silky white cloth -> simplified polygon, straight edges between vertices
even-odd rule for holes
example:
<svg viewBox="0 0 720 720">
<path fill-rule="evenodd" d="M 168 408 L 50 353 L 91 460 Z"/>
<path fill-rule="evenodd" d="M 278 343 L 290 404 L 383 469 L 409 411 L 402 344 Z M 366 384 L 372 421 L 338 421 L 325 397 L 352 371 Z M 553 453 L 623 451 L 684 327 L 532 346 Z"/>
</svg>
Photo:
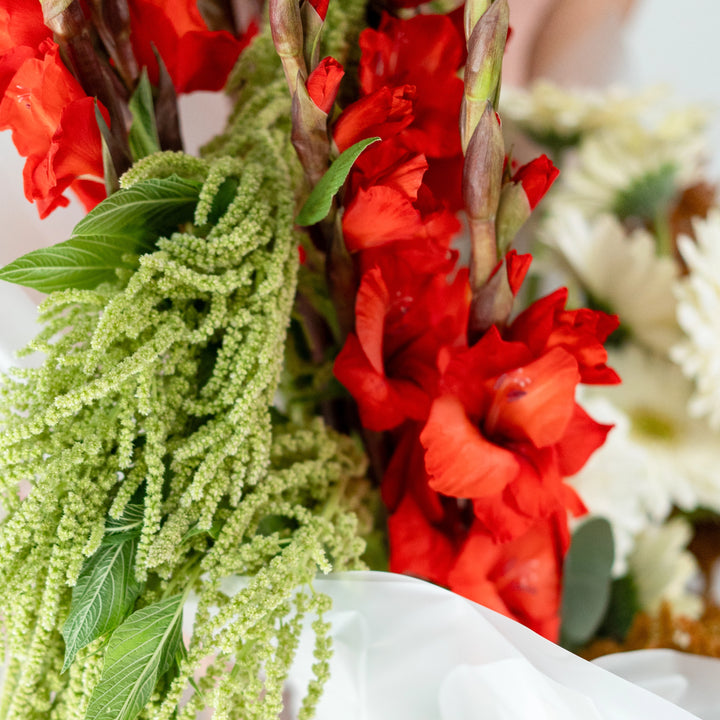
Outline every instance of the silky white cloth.
<svg viewBox="0 0 720 720">
<path fill-rule="evenodd" d="M 413 578 L 381 572 L 358 572 L 318 578 L 312 587 L 333 597 L 333 609 L 326 618 L 331 621 L 334 653 L 331 663 L 331 678 L 318 707 L 317 720 L 526 720 L 637 720 L 644 717 L 659 720 L 717 719 L 718 697 L 709 678 L 720 677 L 720 661 L 692 656 L 690 663 L 674 662 L 678 653 L 665 652 L 661 661 L 653 650 L 625 654 L 622 661 L 606 661 L 606 665 L 638 683 L 633 684 L 566 651 L 511 620 L 441 588 Z M 294 718 L 304 689 L 311 677 L 313 633 L 306 627 L 288 685 L 289 717 Z M 246 584 L 242 578 L 233 578 L 226 582 L 224 590 L 232 595 Z M 702 714 L 694 715 L 661 696 Z M 192 608 L 185 620 L 192 622 Z"/>
</svg>

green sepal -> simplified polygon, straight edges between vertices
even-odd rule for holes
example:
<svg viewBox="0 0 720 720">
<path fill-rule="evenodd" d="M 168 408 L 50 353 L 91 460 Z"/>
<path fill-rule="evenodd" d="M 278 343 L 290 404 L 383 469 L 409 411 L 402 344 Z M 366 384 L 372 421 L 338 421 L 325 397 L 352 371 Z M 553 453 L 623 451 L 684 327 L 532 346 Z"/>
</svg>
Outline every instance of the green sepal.
<svg viewBox="0 0 720 720">
<path fill-rule="evenodd" d="M 133 161 L 137 161 L 145 157 L 161 150 L 153 101 L 153 94 L 146 68 L 143 68 L 136 88 L 128 104 L 129 109 L 132 116 L 132 122 L 128 137 L 129 146 Z"/>
</svg>

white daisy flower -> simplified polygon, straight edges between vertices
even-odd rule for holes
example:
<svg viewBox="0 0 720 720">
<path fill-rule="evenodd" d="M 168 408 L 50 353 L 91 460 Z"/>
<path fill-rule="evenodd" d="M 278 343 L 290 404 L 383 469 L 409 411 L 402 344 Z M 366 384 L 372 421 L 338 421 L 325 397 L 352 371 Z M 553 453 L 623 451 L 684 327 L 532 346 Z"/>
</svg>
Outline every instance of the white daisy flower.
<svg viewBox="0 0 720 720">
<path fill-rule="evenodd" d="M 636 537 L 635 547 L 629 559 L 629 564 L 637 590 L 640 609 L 652 613 L 657 612 L 663 602 L 669 602 L 675 613 L 693 618 L 699 617 L 703 609 L 702 598 L 688 590 L 689 583 L 699 574 L 699 567 L 695 558 L 686 548 L 692 536 L 692 529 L 688 522 L 681 518 L 675 518 L 662 525 L 648 527 Z"/>
<path fill-rule="evenodd" d="M 678 302 L 677 311 L 678 321 L 687 338 L 672 349 L 671 356 L 682 368 L 685 374 L 695 381 L 696 390 L 690 402 L 690 413 L 696 417 L 707 416 L 713 427 L 720 428 L 720 208 L 710 212 L 706 220 L 696 219 L 693 224 L 697 242 L 686 236 L 681 236 L 678 241 L 679 250 L 690 271 L 689 275 L 676 281 L 675 290 Z"/>
<path fill-rule="evenodd" d="M 563 173 L 561 182 L 556 189 L 553 197 L 575 206 L 592 215 L 604 212 L 612 212 L 623 218 L 635 216 L 652 220 L 658 211 L 662 211 L 681 189 L 697 183 L 702 179 L 708 155 L 702 125 L 670 118 L 657 129 L 649 130 L 638 123 L 631 122 L 593 134 L 585 139 Z"/>
<path fill-rule="evenodd" d="M 682 337 L 676 320 L 676 304 L 673 288 L 678 272 L 677 265 L 671 257 L 657 255 L 654 238 L 647 231 L 640 229 L 628 233 L 614 216 L 604 214 L 590 221 L 577 209 L 561 203 L 553 203 L 540 231 L 540 238 L 545 245 L 559 252 L 572 273 L 592 300 L 608 311 L 619 315 L 622 323 L 639 343 L 664 354 Z"/>
<path fill-rule="evenodd" d="M 720 435 L 703 422 L 688 416 L 687 401 L 692 391 L 691 386 L 674 364 L 629 345 L 621 351 L 612 352 L 609 361 L 624 380 L 620 386 L 598 388 L 584 387 L 581 399 L 583 406 L 599 422 L 614 424 L 607 441 L 592 457 L 583 469 L 570 480 L 592 513 L 606 517 L 611 523 L 616 544 L 615 575 L 625 572 L 627 557 L 639 532 L 666 519 L 674 506 L 689 511 L 701 506 L 720 512 Z"/>
<path fill-rule="evenodd" d="M 578 141 L 583 134 L 610 127 L 626 124 L 629 118 L 638 116 L 647 111 L 665 92 L 660 88 L 652 88 L 640 93 L 634 93 L 624 88 L 612 88 L 602 91 L 584 88 L 566 89 L 547 80 L 538 80 L 528 89 L 508 86 L 503 88 L 501 99 L 501 114 L 503 119 L 515 124 L 536 139 L 556 138 L 563 144 L 572 144 Z"/>
</svg>

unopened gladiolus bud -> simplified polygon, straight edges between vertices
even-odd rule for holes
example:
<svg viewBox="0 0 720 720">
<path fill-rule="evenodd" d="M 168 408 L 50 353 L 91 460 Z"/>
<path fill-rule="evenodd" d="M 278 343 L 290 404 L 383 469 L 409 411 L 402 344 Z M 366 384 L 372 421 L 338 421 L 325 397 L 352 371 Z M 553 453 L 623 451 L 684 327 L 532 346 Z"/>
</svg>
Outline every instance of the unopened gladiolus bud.
<svg viewBox="0 0 720 720">
<path fill-rule="evenodd" d="M 477 22 L 468 40 L 468 57 L 465 67 L 463 113 L 461 123 L 462 145 L 466 147 L 488 100 L 496 105 L 499 91 L 502 63 L 509 25 L 509 11 L 507 0 L 496 0 Z"/>
<path fill-rule="evenodd" d="M 498 251 L 502 253 L 509 248 L 518 231 L 530 216 L 531 208 L 527 197 L 521 185 L 510 182 L 505 184 L 502 188 L 496 220 L 496 232 Z"/>
<path fill-rule="evenodd" d="M 308 94 L 318 108 L 329 115 L 337 96 L 339 85 L 344 75 L 344 70 L 342 65 L 332 57 L 325 57 L 310 74 L 306 84 Z"/>
<path fill-rule="evenodd" d="M 505 153 L 502 132 L 496 115 L 490 102 L 486 101 L 485 108 L 475 129 L 467 148 L 463 172 L 463 197 L 468 217 L 472 220 L 494 220 L 499 202 Z M 495 266 L 496 258 L 491 265 Z"/>
<path fill-rule="evenodd" d="M 501 326 L 505 325 L 512 311 L 515 298 L 529 269 L 532 258 L 529 254 L 518 255 L 515 250 L 510 250 L 495 267 L 488 281 L 473 296 L 469 321 L 468 339 L 471 345 L 478 340 L 491 325 Z"/>
<path fill-rule="evenodd" d="M 504 252 L 510 245 L 516 234 L 545 194 L 559 174 L 558 170 L 547 156 L 542 155 L 518 169 L 509 182 L 504 185 L 501 193 L 496 222 L 496 232 L 499 252 Z"/>
<path fill-rule="evenodd" d="M 468 145 L 463 172 L 463 194 L 471 239 L 470 282 L 472 297 L 468 334 L 470 339 L 476 339 L 493 321 L 486 324 L 488 317 L 497 315 L 495 311 L 489 314 L 489 307 L 495 304 L 488 294 L 489 289 L 483 289 L 497 264 L 498 254 L 495 230 L 495 221 L 500 195 L 504 158 L 504 144 L 498 120 L 490 102 L 486 102 L 486 107 Z"/>
<path fill-rule="evenodd" d="M 291 95 L 295 94 L 298 78 L 304 83 L 307 78 L 307 69 L 303 54 L 303 28 L 300 13 L 300 9 L 297 0 L 269 0 L 269 15 L 271 31 L 274 45 L 281 60 Z"/>
<path fill-rule="evenodd" d="M 74 0 L 41 0 L 44 22 L 53 32 L 61 36 L 65 35 L 64 28 L 66 24 L 74 21 L 74 14 L 69 14 L 65 12 L 70 6 L 74 4 Z M 82 11 L 79 5 L 76 6 L 82 17 Z"/>
<path fill-rule="evenodd" d="M 329 5 L 329 0 L 305 0 L 305 5 L 309 5 L 314 9 L 322 21 L 324 21 L 326 17 Z"/>
<path fill-rule="evenodd" d="M 469 40 L 473 30 L 478 21 L 491 5 L 494 0 L 469 0 L 465 3 L 464 18 L 465 39 Z"/>
<path fill-rule="evenodd" d="M 330 143 L 327 128 L 327 113 L 316 104 L 311 97 L 305 84 L 298 78 L 296 89 L 292 99 L 292 123 L 291 140 L 302 165 L 311 187 L 315 186 L 327 169 L 330 149 Z"/>
</svg>

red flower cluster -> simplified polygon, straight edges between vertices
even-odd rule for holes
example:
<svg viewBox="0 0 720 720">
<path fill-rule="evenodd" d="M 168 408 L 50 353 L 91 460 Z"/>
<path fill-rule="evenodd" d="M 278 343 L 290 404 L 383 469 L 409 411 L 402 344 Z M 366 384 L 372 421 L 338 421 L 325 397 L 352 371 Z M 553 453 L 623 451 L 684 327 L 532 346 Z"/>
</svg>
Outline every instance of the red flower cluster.
<svg viewBox="0 0 720 720">
<path fill-rule="evenodd" d="M 456 72 L 464 57 L 455 26 L 446 16 L 419 16 L 407 21 L 384 17 L 378 30 L 362 33 L 360 79 L 364 97 L 346 109 L 334 127 L 334 139 L 340 150 L 371 134 L 384 138 L 361 156 L 347 185 L 342 230 L 362 275 L 355 308 L 355 327 L 335 362 L 335 374 L 356 400 L 364 427 L 374 431 L 390 431 L 395 449 L 382 482 L 383 498 L 389 510 L 390 570 L 425 577 L 519 620 L 549 638 L 557 638 L 562 563 L 569 541 L 567 514 L 584 513 L 583 503 L 564 479 L 577 472 L 603 442 L 610 427 L 595 423 L 574 400 L 578 383 L 618 383 L 617 375 L 606 366 L 605 340 L 618 321 L 598 311 L 565 309 L 566 293 L 563 289 L 533 304 L 505 329 L 492 326 L 472 348 L 466 343 L 470 293 L 465 269 L 448 279 L 456 261 L 448 242 L 458 226 L 448 208 L 458 208 L 462 170 L 458 126 L 462 88 Z M 558 173 L 544 156 L 520 168 L 509 180 L 521 186 L 532 209 Z M 530 257 L 510 253 L 495 271 L 507 273 L 509 287 L 515 295 L 529 267 Z"/>
<path fill-rule="evenodd" d="M 158 68 L 153 45 L 166 66 L 178 93 L 188 93 L 199 90 L 216 91 L 223 88 L 230 72 L 241 52 L 257 32 L 257 27 L 253 24 L 245 35 L 239 38 L 226 31 L 213 31 L 209 30 L 197 7 L 197 3 L 189 0 L 129 0 L 132 33 L 131 39 L 138 65 L 147 67 L 152 82 L 157 83 Z"/>
<path fill-rule="evenodd" d="M 44 26 L 41 3 L 0 0 L 0 130 L 11 129 L 14 143 L 21 155 L 27 158 L 23 174 L 26 198 L 36 203 L 41 218 L 69 202 L 64 192 L 69 189 L 75 192 L 88 210 L 105 197 L 101 140 L 95 117 L 95 100 L 88 96 L 63 61 L 49 29 Z M 130 0 L 132 34 L 131 39 L 139 66 L 148 66 L 152 80 L 157 81 L 157 63 L 153 50 L 153 44 L 166 64 L 178 92 L 220 89 L 238 56 L 255 32 L 254 26 L 243 38 L 235 38 L 229 32 L 209 32 L 194 2 L 187 0 Z M 110 122 L 106 110 L 100 105 L 105 121 Z"/>
<path fill-rule="evenodd" d="M 57 45 L 44 25 L 40 2 L 18 3 L 11 0 L 0 0 L 0 130 L 12 129 L 13 141 L 21 155 L 27 158 L 23 173 L 25 194 L 29 201 L 36 202 L 41 219 L 58 207 L 67 205 L 69 201 L 63 194 L 68 187 L 75 191 L 88 210 L 105 196 L 100 135 L 95 118 L 94 104 L 62 62 Z"/>
</svg>

